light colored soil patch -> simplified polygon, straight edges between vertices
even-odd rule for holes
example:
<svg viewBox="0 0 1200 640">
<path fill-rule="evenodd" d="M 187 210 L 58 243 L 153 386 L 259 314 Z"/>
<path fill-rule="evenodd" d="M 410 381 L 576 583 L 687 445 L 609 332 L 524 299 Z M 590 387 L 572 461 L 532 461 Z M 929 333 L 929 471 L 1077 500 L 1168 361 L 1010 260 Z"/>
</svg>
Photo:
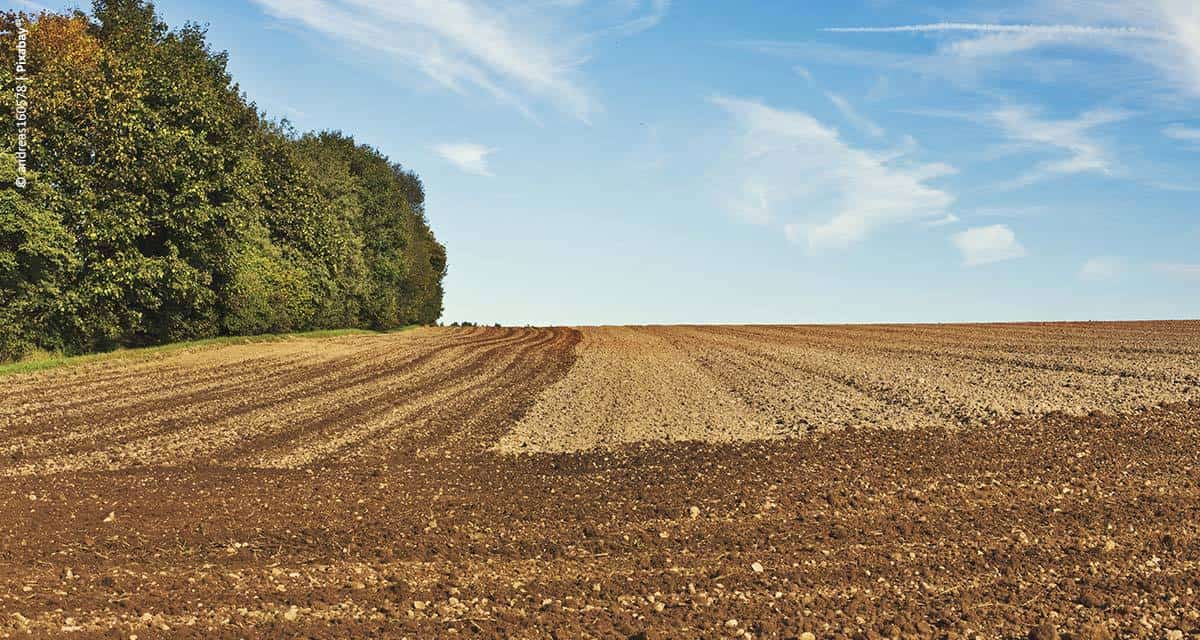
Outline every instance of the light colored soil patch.
<svg viewBox="0 0 1200 640">
<path fill-rule="evenodd" d="M 702 368 L 690 355 L 645 328 L 629 327 L 584 328 L 575 363 L 565 378 L 546 390 L 529 413 L 500 442 L 497 449 L 508 452 L 535 451 L 570 451 L 656 440 L 725 442 L 776 437 L 778 431 Z"/>
<path fill-rule="evenodd" d="M 547 391 L 497 447 L 504 452 L 563 452 L 612 447 L 646 441 L 700 440 L 718 442 L 797 436 L 842 428 L 951 429 L 1055 412 L 1129 414 L 1167 403 L 1189 402 L 1200 397 L 1200 322 L 1092 323 L 1032 325 L 705 326 L 583 327 L 576 363 L 566 377 Z"/>
</svg>

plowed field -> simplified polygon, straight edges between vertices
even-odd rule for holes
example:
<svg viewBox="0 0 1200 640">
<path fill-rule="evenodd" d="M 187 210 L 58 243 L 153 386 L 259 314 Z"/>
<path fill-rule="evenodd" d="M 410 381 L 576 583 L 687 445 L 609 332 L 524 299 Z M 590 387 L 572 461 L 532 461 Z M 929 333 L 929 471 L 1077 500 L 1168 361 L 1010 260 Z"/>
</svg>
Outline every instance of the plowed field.
<svg viewBox="0 0 1200 640">
<path fill-rule="evenodd" d="M 1200 638 L 1200 321 L 1023 325 L 703 326 L 512 329 L 429 328 L 400 333 L 203 348 L 0 378 L 0 637 L 226 637 L 809 638 L 1052 638 Z"/>
</svg>

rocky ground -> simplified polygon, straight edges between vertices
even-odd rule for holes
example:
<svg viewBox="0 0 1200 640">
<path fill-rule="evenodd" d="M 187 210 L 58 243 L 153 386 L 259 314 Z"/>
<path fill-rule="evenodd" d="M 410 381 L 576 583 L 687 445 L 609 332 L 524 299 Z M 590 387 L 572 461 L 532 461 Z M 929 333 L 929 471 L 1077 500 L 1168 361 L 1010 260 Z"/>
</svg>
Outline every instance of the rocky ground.
<svg viewBox="0 0 1200 640">
<path fill-rule="evenodd" d="M 549 329 L 426 329 L 400 334 L 234 346 L 0 379 L 0 637 L 247 637 L 786 638 L 1200 638 L 1200 323 L 1097 324 L 873 327 L 684 327 Z"/>
</svg>

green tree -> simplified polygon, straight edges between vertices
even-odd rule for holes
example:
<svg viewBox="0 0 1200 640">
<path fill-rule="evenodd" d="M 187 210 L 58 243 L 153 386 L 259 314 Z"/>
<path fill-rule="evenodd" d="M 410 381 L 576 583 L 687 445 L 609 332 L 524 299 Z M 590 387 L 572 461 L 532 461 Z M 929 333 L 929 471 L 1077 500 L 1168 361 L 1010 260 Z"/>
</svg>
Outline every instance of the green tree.
<svg viewBox="0 0 1200 640">
<path fill-rule="evenodd" d="M 11 358 L 36 348 L 78 352 L 215 335 L 355 326 L 387 329 L 414 322 L 433 323 L 440 315 L 446 255 L 427 224 L 421 181 L 379 152 L 340 133 L 298 135 L 260 114 L 229 76 L 226 55 L 209 49 L 204 28 L 191 24 L 171 31 L 144 0 L 95 0 L 91 17 L 82 13 L 0 14 L 0 45 L 12 52 L 19 21 L 29 26 L 29 83 L 37 88 L 36 109 L 32 109 L 28 189 L 13 188 L 13 155 L 0 156 L 0 173 L 7 178 L 0 203 L 0 357 Z M 15 81 L 11 64 L 0 69 L 0 81 L 8 87 Z M 13 92 L 4 92 L 0 105 L 12 111 Z"/>
</svg>

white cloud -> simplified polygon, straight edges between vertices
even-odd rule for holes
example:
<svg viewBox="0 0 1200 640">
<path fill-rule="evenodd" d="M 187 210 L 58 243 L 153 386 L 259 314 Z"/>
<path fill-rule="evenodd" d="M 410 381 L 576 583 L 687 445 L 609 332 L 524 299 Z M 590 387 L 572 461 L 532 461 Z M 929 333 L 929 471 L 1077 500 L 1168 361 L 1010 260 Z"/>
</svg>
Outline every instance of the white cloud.
<svg viewBox="0 0 1200 640">
<path fill-rule="evenodd" d="M 1092 0 L 1086 3 L 1075 0 L 1053 0 L 1052 7 L 1092 21 L 1120 22 L 1163 34 L 1161 39 L 1149 41 L 1126 41 L 1112 43 L 1108 48 L 1112 51 L 1156 68 L 1172 87 L 1192 97 L 1200 97 L 1200 7 L 1195 0 L 1150 0 L 1142 2 L 1130 2 L 1126 0 Z"/>
<path fill-rule="evenodd" d="M 933 227 L 937 227 L 944 226 L 956 223 L 960 221 L 959 217 L 952 213 L 950 213 L 939 219 L 928 221 L 923 223 L 924 226 Z"/>
<path fill-rule="evenodd" d="M 937 34 L 945 39 L 938 50 L 951 57 L 973 60 L 995 56 L 1006 56 L 1049 46 L 1068 46 L 1105 51 L 1154 68 L 1170 86 L 1193 97 L 1200 96 L 1200 11 L 1195 0 L 1149 0 L 1141 3 L 1124 0 L 1043 0 L 1029 18 L 1041 20 L 1060 18 L 1077 20 L 1083 24 L 1036 24 L 944 23 L 873 27 L 851 27 L 826 29 L 832 32 Z"/>
<path fill-rule="evenodd" d="M 1033 205 L 1029 206 L 987 207 L 974 209 L 971 213 L 971 217 L 1020 217 L 1040 215 L 1050 212 L 1048 207 L 1041 205 Z"/>
<path fill-rule="evenodd" d="M 880 27 L 834 27 L 823 29 L 828 32 L 857 33 L 887 33 L 916 32 L 920 33 L 956 31 L 963 32 L 1042 34 L 1053 36 L 1072 35 L 1091 35 L 1125 37 L 1148 37 L 1161 38 L 1163 34 L 1144 31 L 1133 27 L 1097 27 L 1082 25 L 1020 25 L 973 23 L 943 22 L 937 23 Z"/>
<path fill-rule="evenodd" d="M 436 145 L 432 148 L 438 155 L 455 165 L 464 172 L 484 176 L 494 176 L 488 165 L 487 158 L 496 150 L 472 143 L 445 143 Z"/>
<path fill-rule="evenodd" d="M 885 130 L 875 122 L 864 116 L 852 105 L 843 97 L 832 92 L 826 92 L 826 96 L 852 125 L 864 131 L 874 137 L 881 137 L 885 135 Z"/>
<path fill-rule="evenodd" d="M 734 213 L 763 225 L 782 217 L 791 218 L 783 228 L 788 238 L 806 244 L 810 250 L 845 247 L 859 241 L 877 229 L 895 224 L 944 217 L 955 198 L 926 182 L 955 172 L 949 165 L 901 162 L 902 158 L 853 148 L 843 141 L 835 129 L 827 127 L 806 113 L 776 109 L 752 100 L 718 96 L 710 101 L 733 116 L 738 125 L 738 155 L 728 173 L 739 187 L 726 203 Z"/>
<path fill-rule="evenodd" d="M 825 90 L 824 94 L 850 124 L 874 137 L 883 137 L 886 132 L 880 125 L 863 115 L 849 101 L 839 94 Z M 798 66 L 793 68 L 796 74 L 800 76 L 813 88 L 818 88 L 818 84 L 810 71 L 804 67 Z"/>
<path fill-rule="evenodd" d="M 828 28 L 824 31 L 843 33 L 959 33 L 976 34 L 973 38 L 951 39 L 939 47 L 942 52 L 968 58 L 1014 54 L 1052 44 L 1073 44 L 1085 46 L 1102 46 L 1107 43 L 1122 40 L 1149 42 L 1167 40 L 1170 35 L 1157 31 L 1150 31 L 1134 27 L 1120 27 L 1072 25 L 1000 24 L 944 22 L 940 23 L 877 27 L 858 27 Z"/>
<path fill-rule="evenodd" d="M 531 100 L 545 101 L 586 122 L 599 107 L 577 79 L 577 68 L 586 55 L 581 49 L 594 36 L 577 28 L 580 2 L 541 3 L 536 5 L 478 0 L 253 0 L 274 17 L 299 24 L 324 35 L 399 62 L 402 70 L 412 68 L 445 87 L 464 94 L 470 89 L 482 91 L 532 117 Z M 636 1 L 625 2 L 624 22 L 604 31 L 624 36 L 656 25 L 666 13 L 670 2 L 649 0 L 648 4 Z"/>
<path fill-rule="evenodd" d="M 1104 126 L 1124 121 L 1138 114 L 1127 110 L 1099 108 L 1087 111 L 1074 118 L 1054 120 L 1041 118 L 1035 109 L 1024 106 L 1009 106 L 984 113 L 942 109 L 909 109 L 906 113 L 930 117 L 965 121 L 997 127 L 1008 140 L 1004 144 L 996 145 L 977 154 L 979 159 L 990 159 L 1032 152 L 1059 154 L 1058 159 L 1044 161 L 1016 179 L 995 183 L 992 187 L 1002 190 L 1023 187 L 1057 176 L 1090 173 L 1108 176 L 1129 177 L 1130 172 L 1120 164 L 1116 153 L 1108 148 L 1108 143 L 1097 136 L 1095 130 Z"/>
<path fill-rule="evenodd" d="M 1017 240 L 1015 235 L 1010 228 L 1002 224 L 972 228 L 956 234 L 952 237 L 952 243 L 962 252 L 965 266 L 976 266 L 1023 257 L 1026 253 L 1025 249 Z"/>
<path fill-rule="evenodd" d="M 754 175 L 746 175 L 742 181 L 741 190 L 730 202 L 731 208 L 734 214 L 746 221 L 754 224 L 765 225 L 771 223 L 772 206 L 770 186 L 766 180 Z"/>
<path fill-rule="evenodd" d="M 1200 128 L 1192 128 L 1177 124 L 1173 124 L 1164 128 L 1162 132 L 1165 136 L 1188 143 L 1195 144 L 1200 144 Z"/>
<path fill-rule="evenodd" d="M 618 31 L 626 35 L 632 35 L 655 27 L 665 18 L 670 9 L 671 0 L 649 0 L 645 14 L 634 17 L 618 27 Z M 637 5 L 636 1 L 629 4 Z"/>
<path fill-rule="evenodd" d="M 1085 261 L 1079 271 L 1079 277 L 1084 280 L 1091 281 L 1107 281 L 1116 278 L 1125 269 L 1124 261 L 1118 258 L 1112 257 L 1094 257 Z"/>
<path fill-rule="evenodd" d="M 1169 276 L 1187 280 L 1193 280 L 1200 281 L 1200 263 L 1160 263 L 1152 266 L 1156 271 Z"/>
<path fill-rule="evenodd" d="M 930 24 L 909 24 L 894 26 L 832 26 L 823 30 L 840 34 L 903 34 L 908 31 L 917 34 L 932 34 L 932 32 L 953 31 L 980 32 L 984 34 L 1014 34 L 1023 36 L 1034 35 L 1050 37 L 1090 36 L 1097 37 L 1161 38 L 1167 37 L 1163 32 L 1141 30 L 1133 26 L 1098 26 L 1067 24 L 997 24 L 975 23 L 932 23 Z"/>
<path fill-rule="evenodd" d="M 1064 120 L 1043 120 L 1035 116 L 1032 110 L 1018 106 L 998 110 L 990 114 L 987 119 L 999 126 L 1010 139 L 1044 149 L 1066 152 L 1065 158 L 1041 163 L 1032 171 L 1018 179 L 1014 186 L 1024 186 L 1058 175 L 1089 173 L 1113 175 L 1115 168 L 1113 159 L 1104 145 L 1088 136 L 1089 130 L 1129 118 L 1132 114 L 1126 111 L 1100 109 L 1089 111 L 1074 119 Z"/>
</svg>

